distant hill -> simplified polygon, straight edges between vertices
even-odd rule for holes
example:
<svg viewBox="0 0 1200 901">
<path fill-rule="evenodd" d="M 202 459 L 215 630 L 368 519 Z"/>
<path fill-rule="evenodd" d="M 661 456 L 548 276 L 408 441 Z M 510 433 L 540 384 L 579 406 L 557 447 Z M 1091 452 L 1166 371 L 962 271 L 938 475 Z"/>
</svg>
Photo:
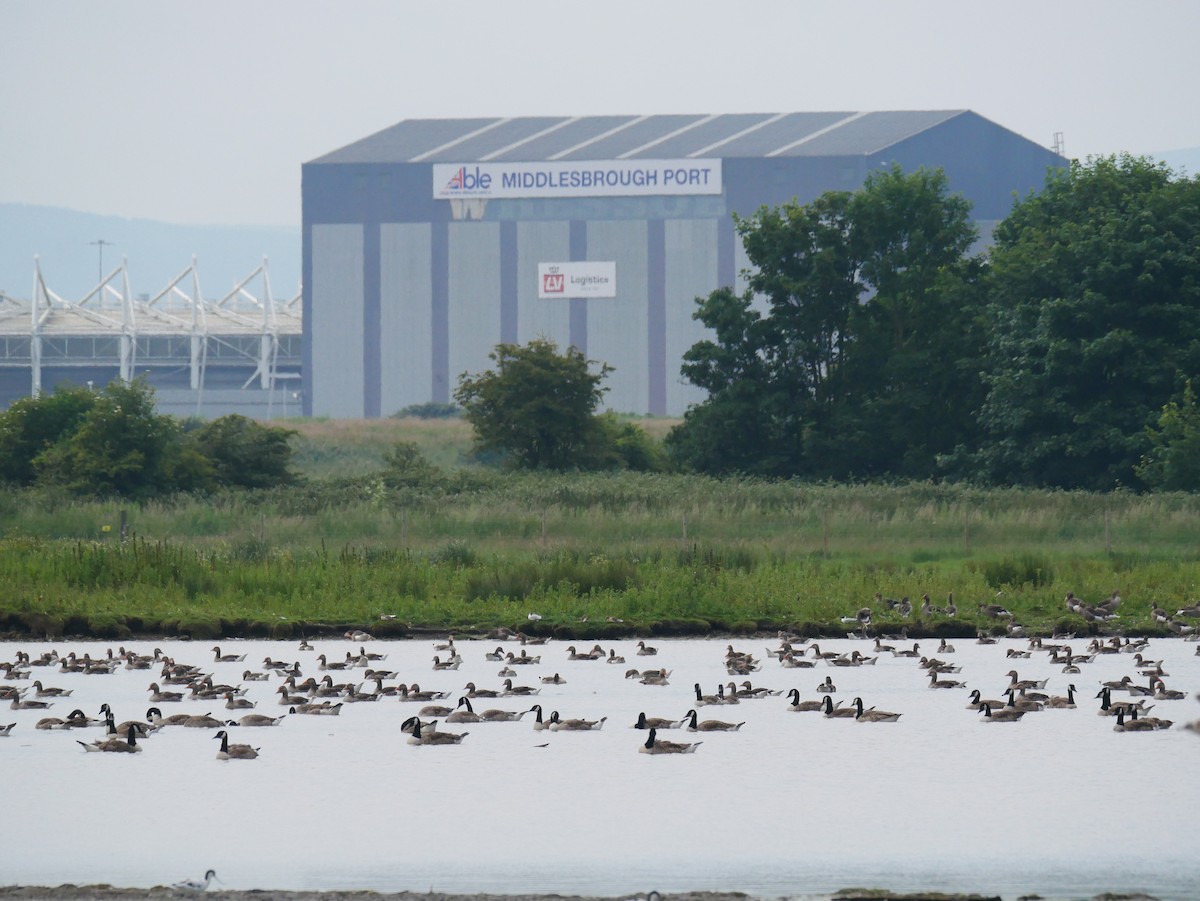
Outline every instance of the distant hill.
<svg viewBox="0 0 1200 901">
<path fill-rule="evenodd" d="M 1200 147 L 1182 149 L 1151 154 L 1155 159 L 1163 161 L 1173 170 L 1190 178 L 1200 175 Z"/>
<path fill-rule="evenodd" d="M 293 297 L 300 287 L 301 259 L 301 228 L 179 225 L 148 220 L 96 215 L 60 208 L 0 202 L 0 291 L 25 300 L 32 294 L 35 255 L 39 256 L 42 272 L 48 288 L 68 300 L 79 300 L 98 283 L 99 248 L 93 242 L 104 239 L 103 260 L 105 275 L 126 258 L 132 295 L 155 295 L 190 264 L 195 254 L 202 293 L 210 299 L 222 296 L 254 270 L 267 256 L 272 292 L 278 300 Z M 261 280 L 250 287 L 253 294 L 259 291 Z"/>
</svg>

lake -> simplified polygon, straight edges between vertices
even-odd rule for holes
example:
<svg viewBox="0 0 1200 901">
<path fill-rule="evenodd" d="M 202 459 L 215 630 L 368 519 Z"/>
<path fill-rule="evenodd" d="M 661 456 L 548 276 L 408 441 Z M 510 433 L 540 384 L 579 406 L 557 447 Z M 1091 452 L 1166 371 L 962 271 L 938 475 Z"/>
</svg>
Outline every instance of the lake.
<svg viewBox="0 0 1200 901">
<path fill-rule="evenodd" d="M 281 678 L 242 682 L 244 670 L 262 672 L 264 657 L 298 662 L 304 677 L 322 678 L 318 654 L 335 663 L 362 649 L 387 656 L 369 666 L 396 672 L 384 682 L 447 692 L 452 707 L 467 683 L 499 691 L 501 663 L 485 658 L 495 648 L 541 656 L 541 663 L 515 666 L 514 684 L 540 689 L 536 697 L 476 698 L 474 709 L 528 710 L 534 702 L 567 718 L 607 719 L 600 731 L 536 731 L 533 712 L 514 722 L 438 726 L 470 734 L 458 745 L 413 747 L 399 727 L 423 705 L 389 696 L 373 702 L 345 703 L 337 716 L 288 715 L 276 728 L 230 728 L 231 739 L 259 747 L 259 759 L 219 761 L 214 730 L 170 726 L 143 740 L 140 754 L 87 753 L 78 743 L 101 737 L 101 728 L 36 731 L 35 722 L 79 708 L 94 716 L 108 702 L 119 720 L 144 717 L 159 668 L 87 675 L 34 666 L 31 679 L 0 681 L 25 687 L 34 680 L 73 691 L 47 711 L 0 709 L 0 725 L 17 724 L 0 742 L 7 830 L 0 848 L 0 876 L 5 884 L 105 883 L 138 887 L 167 884 L 215 869 L 225 888 L 583 894 L 613 896 L 649 891 L 742 891 L 758 897 L 815 897 L 851 885 L 1080 899 L 1106 891 L 1143 891 L 1164 899 L 1195 898 L 1200 875 L 1194 828 L 1200 793 L 1200 735 L 1180 728 L 1199 717 L 1200 660 L 1195 643 L 1157 638 L 1141 654 L 1161 662 L 1167 687 L 1187 691 L 1187 699 L 1154 701 L 1152 714 L 1177 721 L 1172 730 L 1118 734 L 1112 717 L 1097 716 L 1099 683 L 1128 676 L 1145 685 L 1131 653 L 1102 654 L 1070 676 L 1042 650 L 1025 659 L 1007 657 L 1030 643 L 1012 638 L 991 646 L 956 639 L 954 654 L 935 654 L 938 641 L 920 641 L 921 652 L 959 665 L 967 688 L 933 689 L 918 660 L 882 654 L 872 666 L 787 668 L 767 653 L 779 647 L 777 638 L 652 641 L 659 654 L 638 657 L 636 640 L 601 644 L 628 661 L 570 660 L 566 642 L 522 647 L 517 641 L 456 641 L 459 669 L 434 671 L 435 641 L 315 640 L 311 651 L 294 642 L 220 641 L 221 654 L 245 654 L 245 662 L 216 662 L 211 642 L 127 642 L 124 649 L 196 665 L 219 682 L 242 685 L 259 712 L 278 716 Z M 812 700 L 828 675 L 844 707 L 861 695 L 866 706 L 903 714 L 895 723 L 865 723 L 790 710 L 786 694 L 696 708 L 694 684 L 710 695 L 730 679 Z M 1074 683 L 1078 708 L 1032 712 L 1016 723 L 988 723 L 967 705 L 969 688 L 1000 698 L 1014 668 L 1021 679 L 1048 680 L 1046 692 L 1060 696 Z M 737 732 L 663 732 L 659 738 L 703 742 L 694 754 L 639 754 L 647 733 L 630 728 L 640 712 L 679 720 L 692 708 L 704 719 L 744 723 Z M 15 661 L 18 652 L 104 657 L 117 642 L 0 642 L 0 661 Z M 235 717 L 223 700 L 156 704 L 163 711 Z M 761 670 L 734 678 L 725 669 L 730 644 L 763 660 Z M 818 641 L 821 650 L 876 655 L 872 641 Z M 625 671 L 662 667 L 671 671 L 667 685 L 643 685 Z M 364 680 L 362 666 L 328 674 L 338 682 Z M 1087 641 L 1068 641 L 1081 654 Z"/>
</svg>

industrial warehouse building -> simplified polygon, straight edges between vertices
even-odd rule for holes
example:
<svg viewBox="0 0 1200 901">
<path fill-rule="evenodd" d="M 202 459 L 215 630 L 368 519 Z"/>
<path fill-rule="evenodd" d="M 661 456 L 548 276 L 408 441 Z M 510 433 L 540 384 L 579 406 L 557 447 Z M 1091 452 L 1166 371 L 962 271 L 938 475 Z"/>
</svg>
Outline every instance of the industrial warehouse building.
<svg viewBox="0 0 1200 901">
<path fill-rule="evenodd" d="M 681 355 L 706 333 L 692 317 L 696 299 L 722 286 L 737 286 L 746 263 L 731 214 L 752 215 L 760 206 L 809 201 L 828 190 L 855 190 L 879 166 L 941 167 L 953 191 L 967 197 L 984 234 L 1011 209 L 1013 198 L 1042 187 L 1048 168 L 1067 164 L 1061 156 L 967 110 L 407 120 L 303 165 L 303 408 L 310 416 L 381 417 L 413 404 L 450 401 L 461 374 L 489 368 L 488 354 L 499 342 L 522 343 L 542 336 L 612 366 L 605 406 L 620 412 L 678 415 L 704 396 L 680 376 Z"/>
</svg>

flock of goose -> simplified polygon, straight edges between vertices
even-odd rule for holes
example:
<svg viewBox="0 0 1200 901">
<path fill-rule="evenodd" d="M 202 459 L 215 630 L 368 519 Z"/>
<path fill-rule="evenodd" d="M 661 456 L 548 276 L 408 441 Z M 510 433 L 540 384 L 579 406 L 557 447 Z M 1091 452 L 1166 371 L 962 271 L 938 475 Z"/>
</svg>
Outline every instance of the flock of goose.
<svg viewBox="0 0 1200 901">
<path fill-rule="evenodd" d="M 410 652 L 418 642 L 403 642 L 408 673 L 387 669 L 388 648 L 361 631 L 344 635 L 358 650 L 319 649 L 302 641 L 292 659 L 248 664 L 243 653 L 224 653 L 218 644 L 207 659 L 185 662 L 156 649 L 147 655 L 123 648 L 93 657 L 90 651 L 28 653 L 17 649 L 12 660 L 0 662 L 0 701 L 18 714 L 14 722 L 0 725 L 0 738 L 28 729 L 35 733 L 68 731 L 86 752 L 140 753 L 160 730 L 174 727 L 204 730 L 220 745 L 214 756 L 221 761 L 258 759 L 262 746 L 232 739 L 248 728 L 280 726 L 288 716 L 338 716 L 361 703 L 390 703 L 410 746 L 458 746 L 471 733 L 460 728 L 476 724 L 525 722 L 536 733 L 599 731 L 606 726 L 608 716 L 567 716 L 538 697 L 547 687 L 566 703 L 572 667 L 614 667 L 612 678 L 669 690 L 647 694 L 648 701 L 687 709 L 682 716 L 640 714 L 630 726 L 641 733 L 636 750 L 651 755 L 692 754 L 704 743 L 691 737 L 697 733 L 739 733 L 748 719 L 707 710 L 775 698 L 782 711 L 867 723 L 896 723 L 904 713 L 870 706 L 862 697 L 840 698 L 832 673 L 815 678 L 810 699 L 797 688 L 755 686 L 748 677 L 792 681 L 805 669 L 873 666 L 881 659 L 912 660 L 931 691 L 961 691 L 967 707 L 984 723 L 1016 723 L 1037 711 L 1095 706 L 1096 712 L 1112 718 L 1116 732 L 1169 730 L 1175 722 L 1152 708 L 1187 698 L 1187 691 L 1167 686 L 1169 662 L 1149 659 L 1149 641 L 1114 637 L 1080 644 L 1072 635 L 1004 642 L 1003 660 L 1013 666 L 991 697 L 960 678 L 953 645 L 943 638 L 930 656 L 904 634 L 866 636 L 870 617 L 861 613 L 851 618 L 861 626 L 847 649 L 822 650 L 820 644 L 780 632 L 762 657 L 727 644 L 721 663 L 728 677 L 708 691 L 697 681 L 670 690 L 674 669 L 662 664 L 669 655 L 642 641 L 610 647 L 564 647 L 504 631 L 457 645 L 453 636 L 432 643 L 426 665 L 442 686 L 434 690 L 417 683 Z M 120 671 L 144 673 L 148 706 L 143 717 L 119 721 L 108 702 L 91 712 L 78 707 L 60 717 L 79 681 Z M 1063 671 L 1065 684 L 1057 693 L 1047 689 L 1047 679 L 1022 679 L 1016 666 L 1035 655 Z M 464 652 L 498 667 L 494 689 L 473 681 L 448 683 L 464 663 Z M 1129 672 L 1081 690 L 1087 665 L 1110 654 L 1127 663 Z M 1169 645 L 1182 651 L 1191 635 Z M 980 632 L 976 644 L 998 643 Z M 677 732 L 689 740 L 669 740 L 662 735 Z M 1183 727 L 1200 733 L 1200 720 Z"/>
</svg>

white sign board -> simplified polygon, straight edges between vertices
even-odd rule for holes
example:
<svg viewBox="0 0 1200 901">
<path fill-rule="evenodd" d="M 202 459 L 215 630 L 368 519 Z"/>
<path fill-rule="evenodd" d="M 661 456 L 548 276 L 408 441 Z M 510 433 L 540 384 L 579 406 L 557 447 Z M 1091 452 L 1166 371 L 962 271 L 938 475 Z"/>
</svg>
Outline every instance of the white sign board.
<svg viewBox="0 0 1200 901">
<path fill-rule="evenodd" d="M 563 263 L 538 263 L 538 299 L 577 298 L 616 298 L 616 262 L 567 262 Z"/>
<path fill-rule="evenodd" d="M 721 159 L 684 159 L 680 160 L 612 160 L 600 161 L 484 162 L 432 165 L 433 199 L 483 198 L 490 199 L 678 195 L 718 195 L 722 193 Z"/>
</svg>

